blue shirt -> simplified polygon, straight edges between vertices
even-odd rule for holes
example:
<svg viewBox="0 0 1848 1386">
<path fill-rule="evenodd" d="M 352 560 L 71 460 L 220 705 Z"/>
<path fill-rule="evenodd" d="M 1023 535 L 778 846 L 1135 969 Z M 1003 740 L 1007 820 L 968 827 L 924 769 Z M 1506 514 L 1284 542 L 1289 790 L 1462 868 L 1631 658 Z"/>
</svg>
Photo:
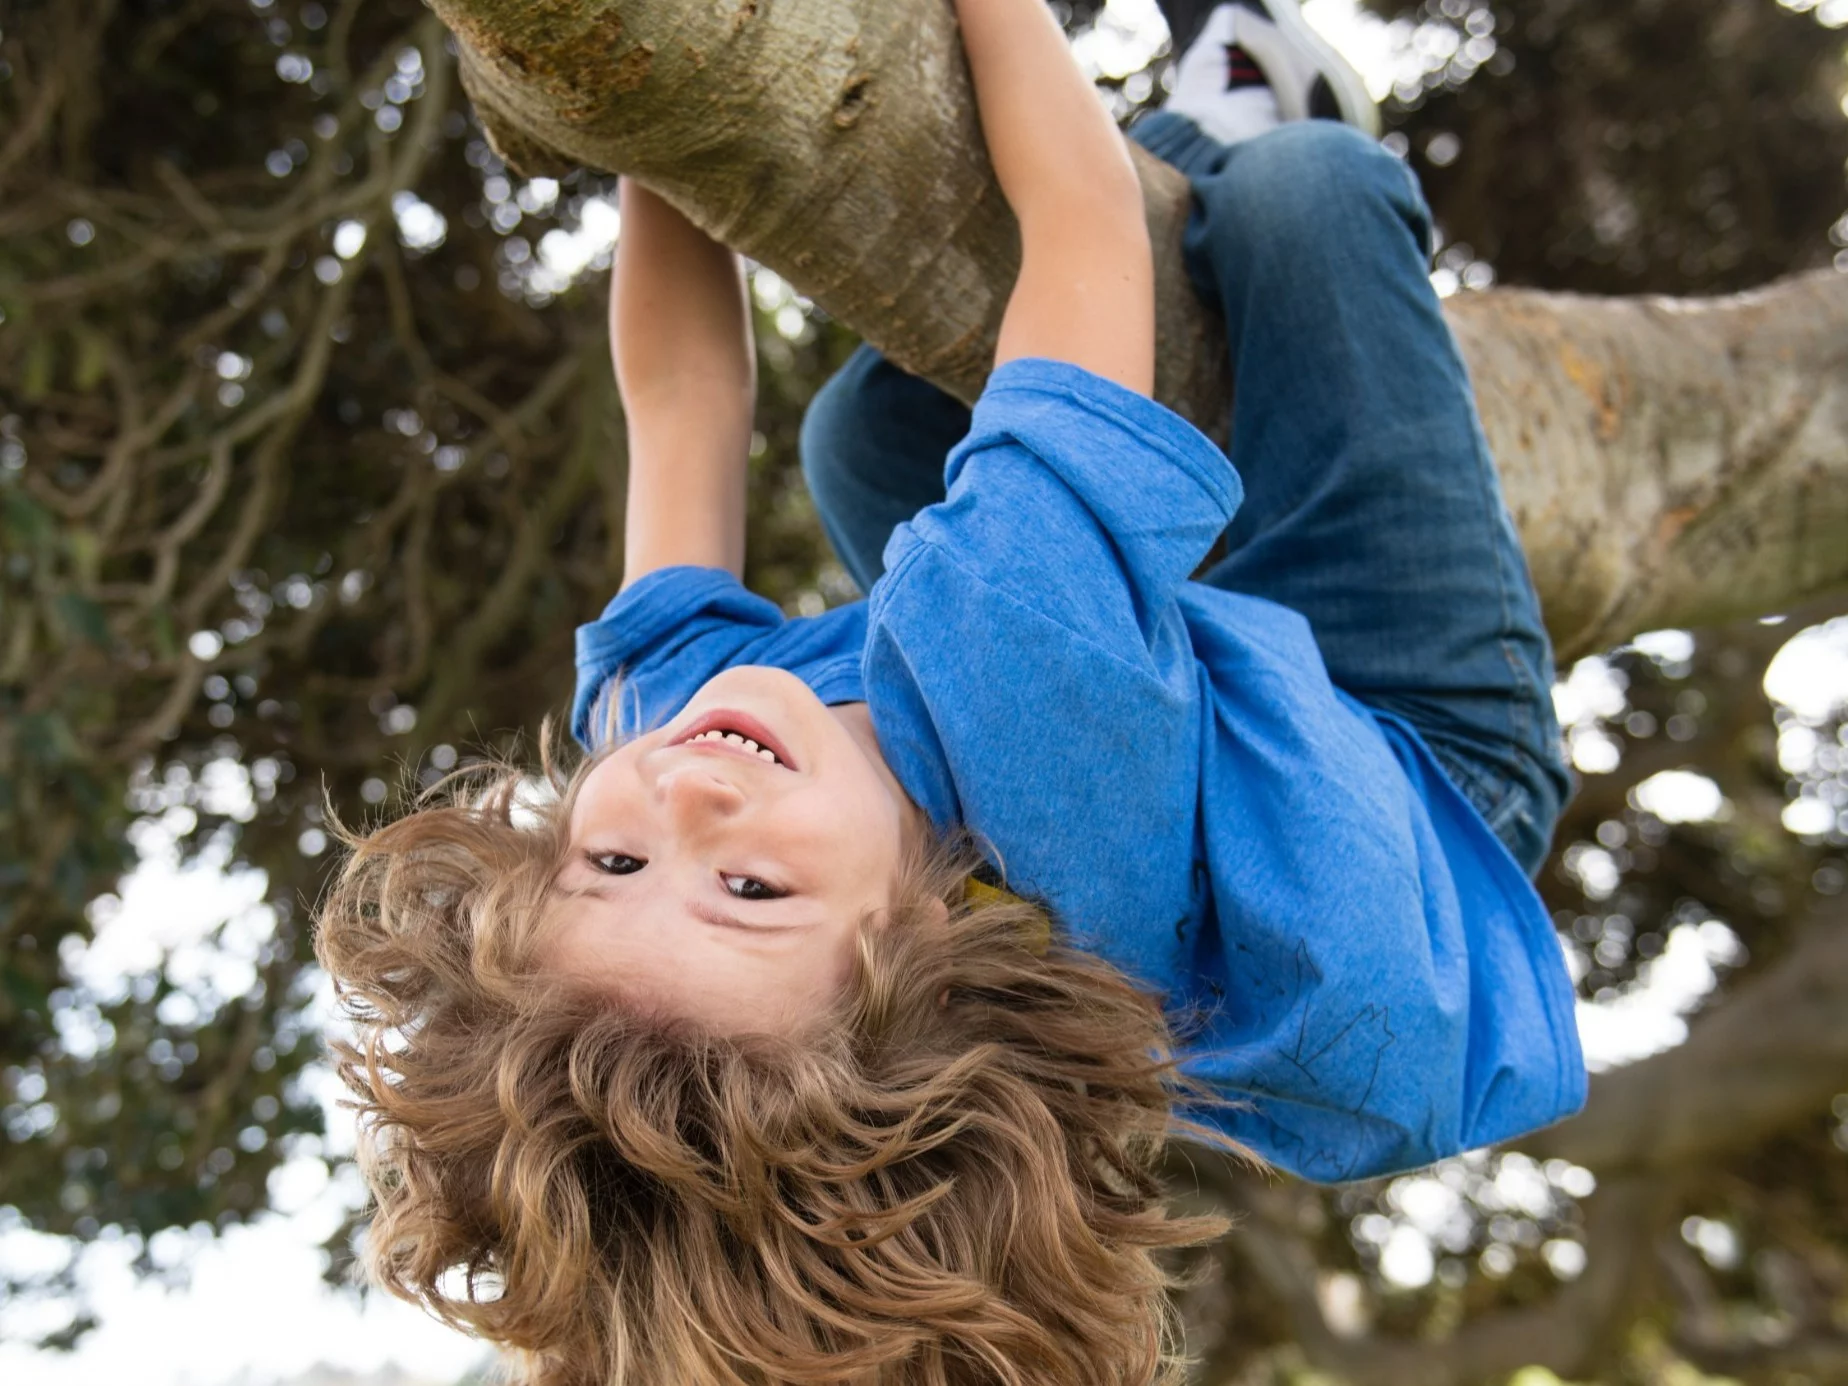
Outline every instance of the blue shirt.
<svg viewBox="0 0 1848 1386">
<path fill-rule="evenodd" d="M 579 632 L 574 732 L 589 745 L 600 693 L 623 672 L 619 730 L 628 733 L 668 721 L 706 680 L 731 664 L 776 665 L 797 674 L 827 703 L 865 700 L 892 772 L 937 825 L 966 824 L 993 848 L 1011 889 L 1047 901 L 1068 938 L 1209 1021 L 1187 1041 L 1185 1068 L 1249 1105 L 1211 1118 L 1266 1158 L 1310 1179 L 1339 1180 L 1389 1173 L 1524 1133 L 1577 1110 L 1586 1092 L 1569 979 L 1554 931 L 1527 877 L 1411 728 L 1333 687 L 1304 618 L 1277 604 L 1188 581 L 1239 505 L 1242 486 L 1224 454 L 1181 418 L 1150 400 L 1066 363 L 1019 359 L 995 370 L 947 467 L 948 496 L 894 531 L 885 573 L 865 602 L 794 620 L 717 569 L 673 567 L 638 580 Z"/>
</svg>

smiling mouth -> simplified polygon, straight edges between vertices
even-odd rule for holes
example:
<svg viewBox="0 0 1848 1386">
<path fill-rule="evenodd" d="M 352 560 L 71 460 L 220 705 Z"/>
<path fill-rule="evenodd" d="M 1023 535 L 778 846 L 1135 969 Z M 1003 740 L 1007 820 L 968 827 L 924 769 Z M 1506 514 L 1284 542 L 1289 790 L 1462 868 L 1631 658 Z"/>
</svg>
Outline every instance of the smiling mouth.
<svg viewBox="0 0 1848 1386">
<path fill-rule="evenodd" d="M 795 769 L 782 745 L 755 719 L 734 711 L 716 711 L 700 718 L 675 744 L 680 745 L 714 745 L 755 757 L 780 768 Z"/>
<path fill-rule="evenodd" d="M 761 745 L 753 739 L 731 730 L 716 728 L 690 738 L 682 744 L 698 744 L 716 742 L 739 748 L 773 764 L 783 764 L 771 749 Z"/>
</svg>

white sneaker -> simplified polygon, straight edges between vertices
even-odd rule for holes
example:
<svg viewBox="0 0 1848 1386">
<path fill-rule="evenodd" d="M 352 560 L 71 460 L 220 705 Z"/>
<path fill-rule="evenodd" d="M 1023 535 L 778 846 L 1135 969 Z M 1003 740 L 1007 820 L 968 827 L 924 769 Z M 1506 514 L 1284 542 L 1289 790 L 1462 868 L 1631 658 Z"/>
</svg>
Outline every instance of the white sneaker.
<svg viewBox="0 0 1848 1386">
<path fill-rule="evenodd" d="M 1225 0 L 1210 7 L 1201 0 L 1162 0 L 1161 7 L 1169 21 L 1178 58 L 1173 87 L 1162 107 L 1190 117 L 1210 136 L 1227 143 L 1253 136 L 1281 121 L 1321 118 L 1344 121 L 1376 137 L 1381 133 L 1377 107 L 1358 74 L 1304 19 L 1295 0 Z"/>
</svg>

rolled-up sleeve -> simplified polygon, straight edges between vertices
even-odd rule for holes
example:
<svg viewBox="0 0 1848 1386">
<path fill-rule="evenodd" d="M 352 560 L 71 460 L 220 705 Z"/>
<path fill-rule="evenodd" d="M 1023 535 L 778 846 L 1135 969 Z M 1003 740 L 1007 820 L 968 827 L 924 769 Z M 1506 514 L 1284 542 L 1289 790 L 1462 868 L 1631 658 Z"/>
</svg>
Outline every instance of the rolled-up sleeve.
<svg viewBox="0 0 1848 1386">
<path fill-rule="evenodd" d="M 1174 611 L 1174 597 L 1228 524 L 1243 496 L 1239 478 L 1222 452 L 1194 427 L 1153 401 L 1066 362 L 1020 358 L 996 368 L 973 412 L 970 432 L 946 461 L 947 498 L 897 530 L 885 554 L 889 573 L 920 548 L 934 548 L 997 592 L 1124 658 L 1153 641 Z"/>
<path fill-rule="evenodd" d="M 596 621 L 579 626 L 576 633 L 576 686 L 571 715 L 571 734 L 588 749 L 644 731 L 671 716 L 685 695 L 727 666 L 749 662 L 750 647 L 782 626 L 786 619 L 775 604 L 746 590 L 730 573 L 712 568 L 677 566 L 653 571 L 616 595 Z M 620 674 L 627 692 L 613 708 L 605 697 Z M 673 696 L 650 698 L 644 690 L 652 683 Z M 664 680 L 647 677 L 671 665 L 674 677 Z"/>
</svg>

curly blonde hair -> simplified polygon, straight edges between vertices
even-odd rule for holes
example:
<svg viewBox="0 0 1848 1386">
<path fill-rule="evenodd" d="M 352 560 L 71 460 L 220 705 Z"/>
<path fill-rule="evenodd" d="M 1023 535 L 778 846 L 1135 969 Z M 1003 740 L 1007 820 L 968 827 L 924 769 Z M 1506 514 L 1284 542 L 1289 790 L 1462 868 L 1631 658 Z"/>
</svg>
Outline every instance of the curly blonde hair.
<svg viewBox="0 0 1848 1386">
<path fill-rule="evenodd" d="M 564 776 L 547 757 L 550 801 L 528 806 L 520 772 L 502 765 L 446 785 L 411 814 L 362 835 L 341 830 L 349 856 L 320 909 L 315 946 L 358 1033 L 331 1046 L 360 1117 L 359 1161 L 376 1200 L 364 1260 L 374 1282 L 505 1349 L 518 1378 L 531 1386 L 762 1386 L 835 1382 L 883 1386 L 1132 1386 L 1179 1381 L 1183 1364 L 1160 1251 L 1203 1243 L 1225 1230 L 1218 1218 L 1169 1216 L 1156 1170 L 1167 1137 L 1180 1133 L 1227 1149 L 1223 1134 L 1176 1115 L 1176 1104 L 1215 1101 L 1176 1072 L 1161 1007 L 1105 962 L 1067 946 L 1033 947 L 1030 906 L 963 896 L 976 855 L 965 841 L 923 843 L 912 852 L 882 928 L 861 928 L 855 969 L 834 1015 L 802 1036 L 720 1035 L 571 991 L 534 964 L 568 839 L 570 805 L 595 756 Z"/>
</svg>

